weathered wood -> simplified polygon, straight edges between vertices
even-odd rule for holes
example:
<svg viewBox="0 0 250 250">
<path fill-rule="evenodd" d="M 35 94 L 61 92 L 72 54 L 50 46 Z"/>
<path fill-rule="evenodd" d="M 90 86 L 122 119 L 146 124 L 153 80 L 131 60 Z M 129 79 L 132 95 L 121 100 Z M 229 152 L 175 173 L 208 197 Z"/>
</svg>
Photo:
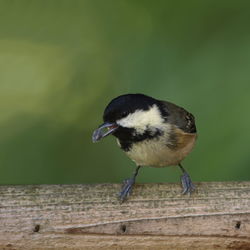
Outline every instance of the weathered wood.
<svg viewBox="0 0 250 250">
<path fill-rule="evenodd" d="M 137 184 L 134 189 L 133 194 L 126 203 L 120 204 L 116 196 L 121 185 L 115 184 L 77 185 L 38 185 L 16 186 L 0 186 L 0 249 L 116 249 L 250 249 L 250 182 L 232 182 L 228 183 L 204 183 L 196 184 L 197 191 L 189 197 L 181 195 L 181 187 L 176 184 Z"/>
</svg>

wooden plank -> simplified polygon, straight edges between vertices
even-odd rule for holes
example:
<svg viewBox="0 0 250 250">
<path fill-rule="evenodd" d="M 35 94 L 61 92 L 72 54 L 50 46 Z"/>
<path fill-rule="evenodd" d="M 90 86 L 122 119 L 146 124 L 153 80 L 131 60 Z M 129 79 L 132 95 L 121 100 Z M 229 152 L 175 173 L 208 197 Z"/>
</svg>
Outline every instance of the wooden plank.
<svg viewBox="0 0 250 250">
<path fill-rule="evenodd" d="M 250 182 L 226 182 L 222 183 L 196 183 L 197 191 L 190 196 L 183 196 L 179 184 L 136 184 L 133 193 L 127 202 L 120 204 L 117 198 L 117 192 L 121 189 L 119 184 L 75 185 L 38 185 L 16 186 L 0 186 L 0 249 L 217 249 L 250 249 Z"/>
</svg>

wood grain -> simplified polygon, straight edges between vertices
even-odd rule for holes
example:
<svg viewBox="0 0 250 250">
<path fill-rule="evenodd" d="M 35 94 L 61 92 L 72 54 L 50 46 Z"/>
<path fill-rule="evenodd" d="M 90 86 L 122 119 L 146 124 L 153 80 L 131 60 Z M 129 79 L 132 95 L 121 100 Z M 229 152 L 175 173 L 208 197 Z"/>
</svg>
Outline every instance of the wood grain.
<svg viewBox="0 0 250 250">
<path fill-rule="evenodd" d="M 121 189 L 119 184 L 75 185 L 38 185 L 16 186 L 0 186 L 0 249 L 112 249 L 250 249 L 250 182 L 226 182 L 224 183 L 196 183 L 197 191 L 190 196 L 183 196 L 179 184 L 137 184 L 129 200 L 121 205 L 117 198 L 117 192 Z"/>
</svg>

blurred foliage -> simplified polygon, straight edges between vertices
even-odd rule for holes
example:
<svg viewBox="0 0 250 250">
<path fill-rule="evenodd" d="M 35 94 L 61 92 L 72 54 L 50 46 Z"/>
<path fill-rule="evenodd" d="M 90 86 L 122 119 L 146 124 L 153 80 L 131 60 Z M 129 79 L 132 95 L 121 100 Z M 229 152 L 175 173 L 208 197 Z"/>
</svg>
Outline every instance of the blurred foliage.
<svg viewBox="0 0 250 250">
<path fill-rule="evenodd" d="M 249 2 L 242 0 L 238 1 L 192 0 L 188 1 L 92 0 L 52 0 L 13 0 L 0 2 L 0 184 L 33 183 L 75 183 L 98 182 L 119 182 L 132 174 L 134 165 L 117 146 L 114 138 L 110 137 L 97 144 L 92 144 L 91 135 L 93 131 L 102 121 L 103 109 L 112 98 L 125 93 L 144 93 L 160 99 L 169 100 L 186 108 L 194 114 L 196 118 L 199 136 L 195 150 L 183 161 L 194 181 L 249 180 L 250 174 L 249 167 L 250 163 L 248 143 L 250 139 L 250 119 L 249 115 L 250 97 L 249 71 L 250 61 Z M 138 182 L 179 182 L 180 170 L 174 167 L 160 169 L 144 168 L 138 178 Z"/>
</svg>

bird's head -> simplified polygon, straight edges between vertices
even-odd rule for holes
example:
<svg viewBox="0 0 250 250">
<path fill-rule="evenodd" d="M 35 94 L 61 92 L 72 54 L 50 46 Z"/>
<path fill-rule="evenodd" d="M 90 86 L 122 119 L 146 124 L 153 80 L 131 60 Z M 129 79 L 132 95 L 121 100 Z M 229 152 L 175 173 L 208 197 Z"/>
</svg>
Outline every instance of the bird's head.
<svg viewBox="0 0 250 250">
<path fill-rule="evenodd" d="M 107 106 L 104 111 L 103 118 L 104 123 L 100 127 L 94 131 L 92 138 L 94 143 L 111 134 L 112 134 L 120 139 L 125 139 L 130 140 L 129 136 L 143 135 L 147 131 L 152 131 L 149 133 L 152 133 L 164 123 L 164 119 L 167 115 L 165 110 L 162 107 L 161 102 L 151 97 L 141 94 L 128 94 L 119 96 L 111 101 Z"/>
</svg>

